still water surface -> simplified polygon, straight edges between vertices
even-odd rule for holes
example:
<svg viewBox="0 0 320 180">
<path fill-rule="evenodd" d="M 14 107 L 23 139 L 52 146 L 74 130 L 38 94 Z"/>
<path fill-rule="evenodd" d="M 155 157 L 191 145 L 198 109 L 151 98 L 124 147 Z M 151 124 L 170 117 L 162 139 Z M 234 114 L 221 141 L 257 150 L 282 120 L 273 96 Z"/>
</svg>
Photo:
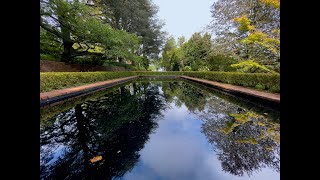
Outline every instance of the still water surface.
<svg viewBox="0 0 320 180">
<path fill-rule="evenodd" d="M 261 180 L 280 179 L 280 136 L 279 113 L 250 105 L 219 93 L 211 92 L 200 86 L 180 81 L 164 82 L 141 82 L 137 81 L 113 89 L 96 97 L 81 103 L 76 103 L 73 107 L 45 120 L 41 120 L 40 133 L 41 155 L 40 153 L 41 179 L 112 179 L 135 180 L 196 180 L 218 179 L 225 180 L 239 180 L 254 179 Z"/>
</svg>

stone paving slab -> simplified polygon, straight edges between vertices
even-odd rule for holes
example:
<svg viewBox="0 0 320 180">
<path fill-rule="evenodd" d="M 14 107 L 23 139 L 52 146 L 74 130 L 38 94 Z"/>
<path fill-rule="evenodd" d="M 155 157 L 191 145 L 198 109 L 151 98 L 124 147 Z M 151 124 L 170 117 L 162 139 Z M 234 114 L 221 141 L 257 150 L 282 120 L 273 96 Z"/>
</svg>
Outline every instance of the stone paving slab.
<svg viewBox="0 0 320 180">
<path fill-rule="evenodd" d="M 132 76 L 128 77 L 109 80 L 104 81 L 100 82 L 92 83 L 91 84 L 74 87 L 57 90 L 55 90 L 48 92 L 40 93 L 40 101 L 41 101 L 53 98 L 60 96 L 66 95 L 82 91 L 87 90 L 92 88 L 105 86 L 109 84 L 115 84 L 115 85 L 125 81 L 133 79 L 138 78 L 138 76 Z"/>
<path fill-rule="evenodd" d="M 239 86 L 228 84 L 212 81 L 203 79 L 195 78 L 187 76 L 180 76 L 181 78 L 188 79 L 194 81 L 203 83 L 218 87 L 229 91 L 233 91 L 241 93 L 248 95 L 258 97 L 267 100 L 275 102 L 280 103 L 280 94 L 276 93 L 270 93 L 256 90 L 249 88 Z"/>
</svg>

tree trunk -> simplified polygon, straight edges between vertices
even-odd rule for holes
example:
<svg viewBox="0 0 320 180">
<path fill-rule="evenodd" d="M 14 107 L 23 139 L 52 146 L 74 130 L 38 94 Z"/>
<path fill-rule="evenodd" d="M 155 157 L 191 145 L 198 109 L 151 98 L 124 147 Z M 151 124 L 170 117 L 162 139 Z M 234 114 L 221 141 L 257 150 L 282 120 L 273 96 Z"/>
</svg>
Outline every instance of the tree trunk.
<svg viewBox="0 0 320 180">
<path fill-rule="evenodd" d="M 64 41 L 63 44 L 63 49 L 64 49 L 61 57 L 61 61 L 63 62 L 70 63 L 72 61 L 72 57 L 71 56 L 73 48 L 72 49 L 73 42 L 68 42 Z"/>
<path fill-rule="evenodd" d="M 119 64 L 120 63 L 124 63 L 124 61 L 122 57 L 118 57 Z"/>
<path fill-rule="evenodd" d="M 61 57 L 61 61 L 64 62 L 71 62 L 71 53 L 73 43 L 71 39 L 71 32 L 70 27 L 63 25 L 65 24 L 60 24 L 61 32 L 62 38 L 63 36 L 63 49 L 64 49 Z M 59 8 L 57 13 L 58 21 L 64 22 L 65 21 L 67 16 L 67 12 L 62 8 L 62 9 Z"/>
</svg>

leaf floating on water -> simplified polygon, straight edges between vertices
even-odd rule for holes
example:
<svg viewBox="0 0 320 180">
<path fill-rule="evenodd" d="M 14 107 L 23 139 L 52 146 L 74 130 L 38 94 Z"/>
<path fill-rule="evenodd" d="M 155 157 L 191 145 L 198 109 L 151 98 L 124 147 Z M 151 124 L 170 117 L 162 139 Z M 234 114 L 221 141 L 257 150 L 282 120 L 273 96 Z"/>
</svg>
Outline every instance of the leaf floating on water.
<svg viewBox="0 0 320 180">
<path fill-rule="evenodd" d="M 102 160 L 102 156 L 97 156 L 95 157 L 91 159 L 90 158 L 91 163 L 94 163 L 98 161 Z"/>
</svg>

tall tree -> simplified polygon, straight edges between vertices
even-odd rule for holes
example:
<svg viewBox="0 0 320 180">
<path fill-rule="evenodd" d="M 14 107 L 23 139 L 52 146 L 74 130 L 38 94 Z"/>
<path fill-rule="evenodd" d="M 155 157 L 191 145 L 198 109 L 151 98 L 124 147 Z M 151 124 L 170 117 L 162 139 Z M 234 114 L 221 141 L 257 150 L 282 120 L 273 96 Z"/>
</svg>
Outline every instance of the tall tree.
<svg viewBox="0 0 320 180">
<path fill-rule="evenodd" d="M 182 70 L 192 70 L 196 71 L 201 70 L 208 70 L 208 63 L 210 63 L 209 55 L 210 55 L 212 47 L 211 36 L 208 32 L 202 35 L 199 33 L 194 33 L 190 39 L 186 42 L 183 36 L 178 38 L 178 45 L 173 37 L 169 37 L 163 49 L 161 60 L 162 67 L 163 67 L 168 71 L 175 70 L 173 71 Z"/>
<path fill-rule="evenodd" d="M 202 70 L 204 67 L 206 70 L 207 66 L 207 60 L 212 48 L 211 36 L 207 33 L 206 33 L 202 35 L 199 33 L 194 33 L 190 39 L 182 46 L 186 59 L 184 63 L 185 66 L 190 66 L 194 71 Z"/>
<path fill-rule="evenodd" d="M 219 0 L 212 5 L 211 10 L 213 19 L 211 23 L 208 27 L 214 33 L 214 50 L 216 53 L 228 55 L 239 60 L 247 60 L 254 59 L 258 62 L 269 67 L 276 68 L 280 66 L 280 51 L 279 46 L 280 42 L 279 38 L 280 22 L 280 0 Z M 269 38 L 273 42 L 261 43 L 263 38 Z M 244 25 L 250 27 L 255 29 L 241 29 Z M 246 38 L 252 41 L 242 41 Z M 253 35 L 250 31 L 255 32 Z"/>
<path fill-rule="evenodd" d="M 112 56 L 133 57 L 133 51 L 138 48 L 138 44 L 139 40 L 136 35 L 127 33 L 128 32 L 113 29 L 107 24 L 102 24 L 101 19 L 100 10 L 91 4 L 87 4 L 76 0 L 72 1 L 62 0 L 41 0 L 40 17 L 40 27 L 57 37 L 62 41 L 63 51 L 61 58 L 62 61 L 67 62 L 71 62 L 74 57 L 85 55 Z M 103 50 L 100 52 L 91 51 L 97 46 L 101 47 Z"/>
<path fill-rule="evenodd" d="M 142 59 L 143 63 L 146 67 L 149 65 L 149 61 L 157 59 L 164 41 L 165 32 L 161 30 L 164 24 L 164 23 L 159 20 L 156 15 L 158 11 L 158 7 L 149 0 L 101 0 L 100 3 L 102 7 L 104 16 L 105 16 L 105 21 L 113 27 L 120 30 L 124 30 L 128 32 L 133 33 L 142 38 L 138 50 L 136 54 L 143 57 Z"/>
<path fill-rule="evenodd" d="M 176 43 L 174 37 L 170 36 L 172 37 L 169 37 L 165 44 L 162 52 L 161 63 L 162 66 L 165 70 L 170 71 L 172 70 L 171 57 L 169 53 L 171 51 L 175 49 L 176 47 Z"/>
<path fill-rule="evenodd" d="M 59 59 L 61 55 L 63 50 L 61 46 L 62 42 L 60 38 L 59 38 L 53 34 L 48 32 L 42 28 L 40 26 L 40 54 L 45 55 L 49 55 L 54 58 L 57 59 Z"/>
<path fill-rule="evenodd" d="M 186 40 L 184 36 L 180 36 L 182 37 L 178 37 L 178 42 L 177 43 L 178 47 L 180 47 L 184 44 Z"/>
</svg>

